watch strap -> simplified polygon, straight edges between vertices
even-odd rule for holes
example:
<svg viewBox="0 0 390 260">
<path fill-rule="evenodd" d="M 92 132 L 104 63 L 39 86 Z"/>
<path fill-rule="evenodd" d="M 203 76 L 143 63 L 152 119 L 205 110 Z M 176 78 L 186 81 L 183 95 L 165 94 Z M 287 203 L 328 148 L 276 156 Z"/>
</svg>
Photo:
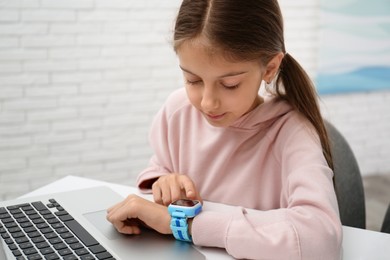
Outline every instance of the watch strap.
<svg viewBox="0 0 390 260">
<path fill-rule="evenodd" d="M 174 237 L 178 240 L 189 242 L 192 242 L 192 238 L 189 232 L 188 226 L 187 219 L 186 217 L 172 216 L 170 226 L 171 229 Z"/>
</svg>

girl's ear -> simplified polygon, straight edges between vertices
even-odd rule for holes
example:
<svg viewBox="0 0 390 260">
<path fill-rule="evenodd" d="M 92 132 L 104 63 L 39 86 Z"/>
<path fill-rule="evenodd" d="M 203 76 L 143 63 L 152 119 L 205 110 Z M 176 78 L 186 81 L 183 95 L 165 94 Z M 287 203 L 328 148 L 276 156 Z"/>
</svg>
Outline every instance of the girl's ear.
<svg viewBox="0 0 390 260">
<path fill-rule="evenodd" d="M 280 52 L 272 58 L 269 62 L 266 67 L 266 71 L 263 78 L 267 83 L 269 83 L 273 80 L 276 75 L 278 71 L 284 55 L 282 52 Z"/>
</svg>

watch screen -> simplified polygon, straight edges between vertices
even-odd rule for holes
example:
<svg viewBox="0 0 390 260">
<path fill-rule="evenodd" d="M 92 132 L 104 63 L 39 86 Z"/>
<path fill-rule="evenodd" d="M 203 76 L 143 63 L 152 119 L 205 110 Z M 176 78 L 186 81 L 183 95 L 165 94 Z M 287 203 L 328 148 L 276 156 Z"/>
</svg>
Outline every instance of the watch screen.
<svg viewBox="0 0 390 260">
<path fill-rule="evenodd" d="M 199 201 L 196 201 L 184 199 L 179 199 L 181 200 L 178 200 L 172 203 L 173 205 L 182 206 L 188 207 L 192 207 L 199 203 Z"/>
</svg>

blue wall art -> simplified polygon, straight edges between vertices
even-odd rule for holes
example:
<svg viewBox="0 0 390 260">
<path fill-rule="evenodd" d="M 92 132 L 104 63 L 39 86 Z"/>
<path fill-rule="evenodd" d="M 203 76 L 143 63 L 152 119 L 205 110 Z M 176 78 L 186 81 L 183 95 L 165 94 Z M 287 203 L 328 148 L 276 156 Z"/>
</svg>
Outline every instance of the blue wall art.
<svg viewBox="0 0 390 260">
<path fill-rule="evenodd" d="M 390 0 L 321 0 L 321 14 L 319 60 L 318 74 L 316 77 L 316 86 L 320 94 L 329 94 L 362 91 L 366 91 L 390 89 Z"/>
</svg>

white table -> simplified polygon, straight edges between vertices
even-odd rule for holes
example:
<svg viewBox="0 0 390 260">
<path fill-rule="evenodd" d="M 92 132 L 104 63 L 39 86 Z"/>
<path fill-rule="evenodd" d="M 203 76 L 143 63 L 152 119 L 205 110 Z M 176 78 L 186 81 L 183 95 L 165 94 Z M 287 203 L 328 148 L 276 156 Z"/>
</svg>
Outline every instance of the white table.
<svg viewBox="0 0 390 260">
<path fill-rule="evenodd" d="M 344 226 L 343 227 L 343 260 L 390 260 L 390 235 L 383 233 Z M 101 186 L 107 186 L 124 197 L 132 193 L 139 195 L 146 198 L 152 199 L 151 195 L 145 195 L 140 193 L 136 188 L 102 181 L 73 176 L 68 176 L 42 187 L 21 197 L 29 197 L 72 190 Z M 220 259 L 232 259 L 223 249 L 207 248 L 201 248 L 200 251 L 206 255 L 207 259 L 219 260 Z"/>
</svg>

